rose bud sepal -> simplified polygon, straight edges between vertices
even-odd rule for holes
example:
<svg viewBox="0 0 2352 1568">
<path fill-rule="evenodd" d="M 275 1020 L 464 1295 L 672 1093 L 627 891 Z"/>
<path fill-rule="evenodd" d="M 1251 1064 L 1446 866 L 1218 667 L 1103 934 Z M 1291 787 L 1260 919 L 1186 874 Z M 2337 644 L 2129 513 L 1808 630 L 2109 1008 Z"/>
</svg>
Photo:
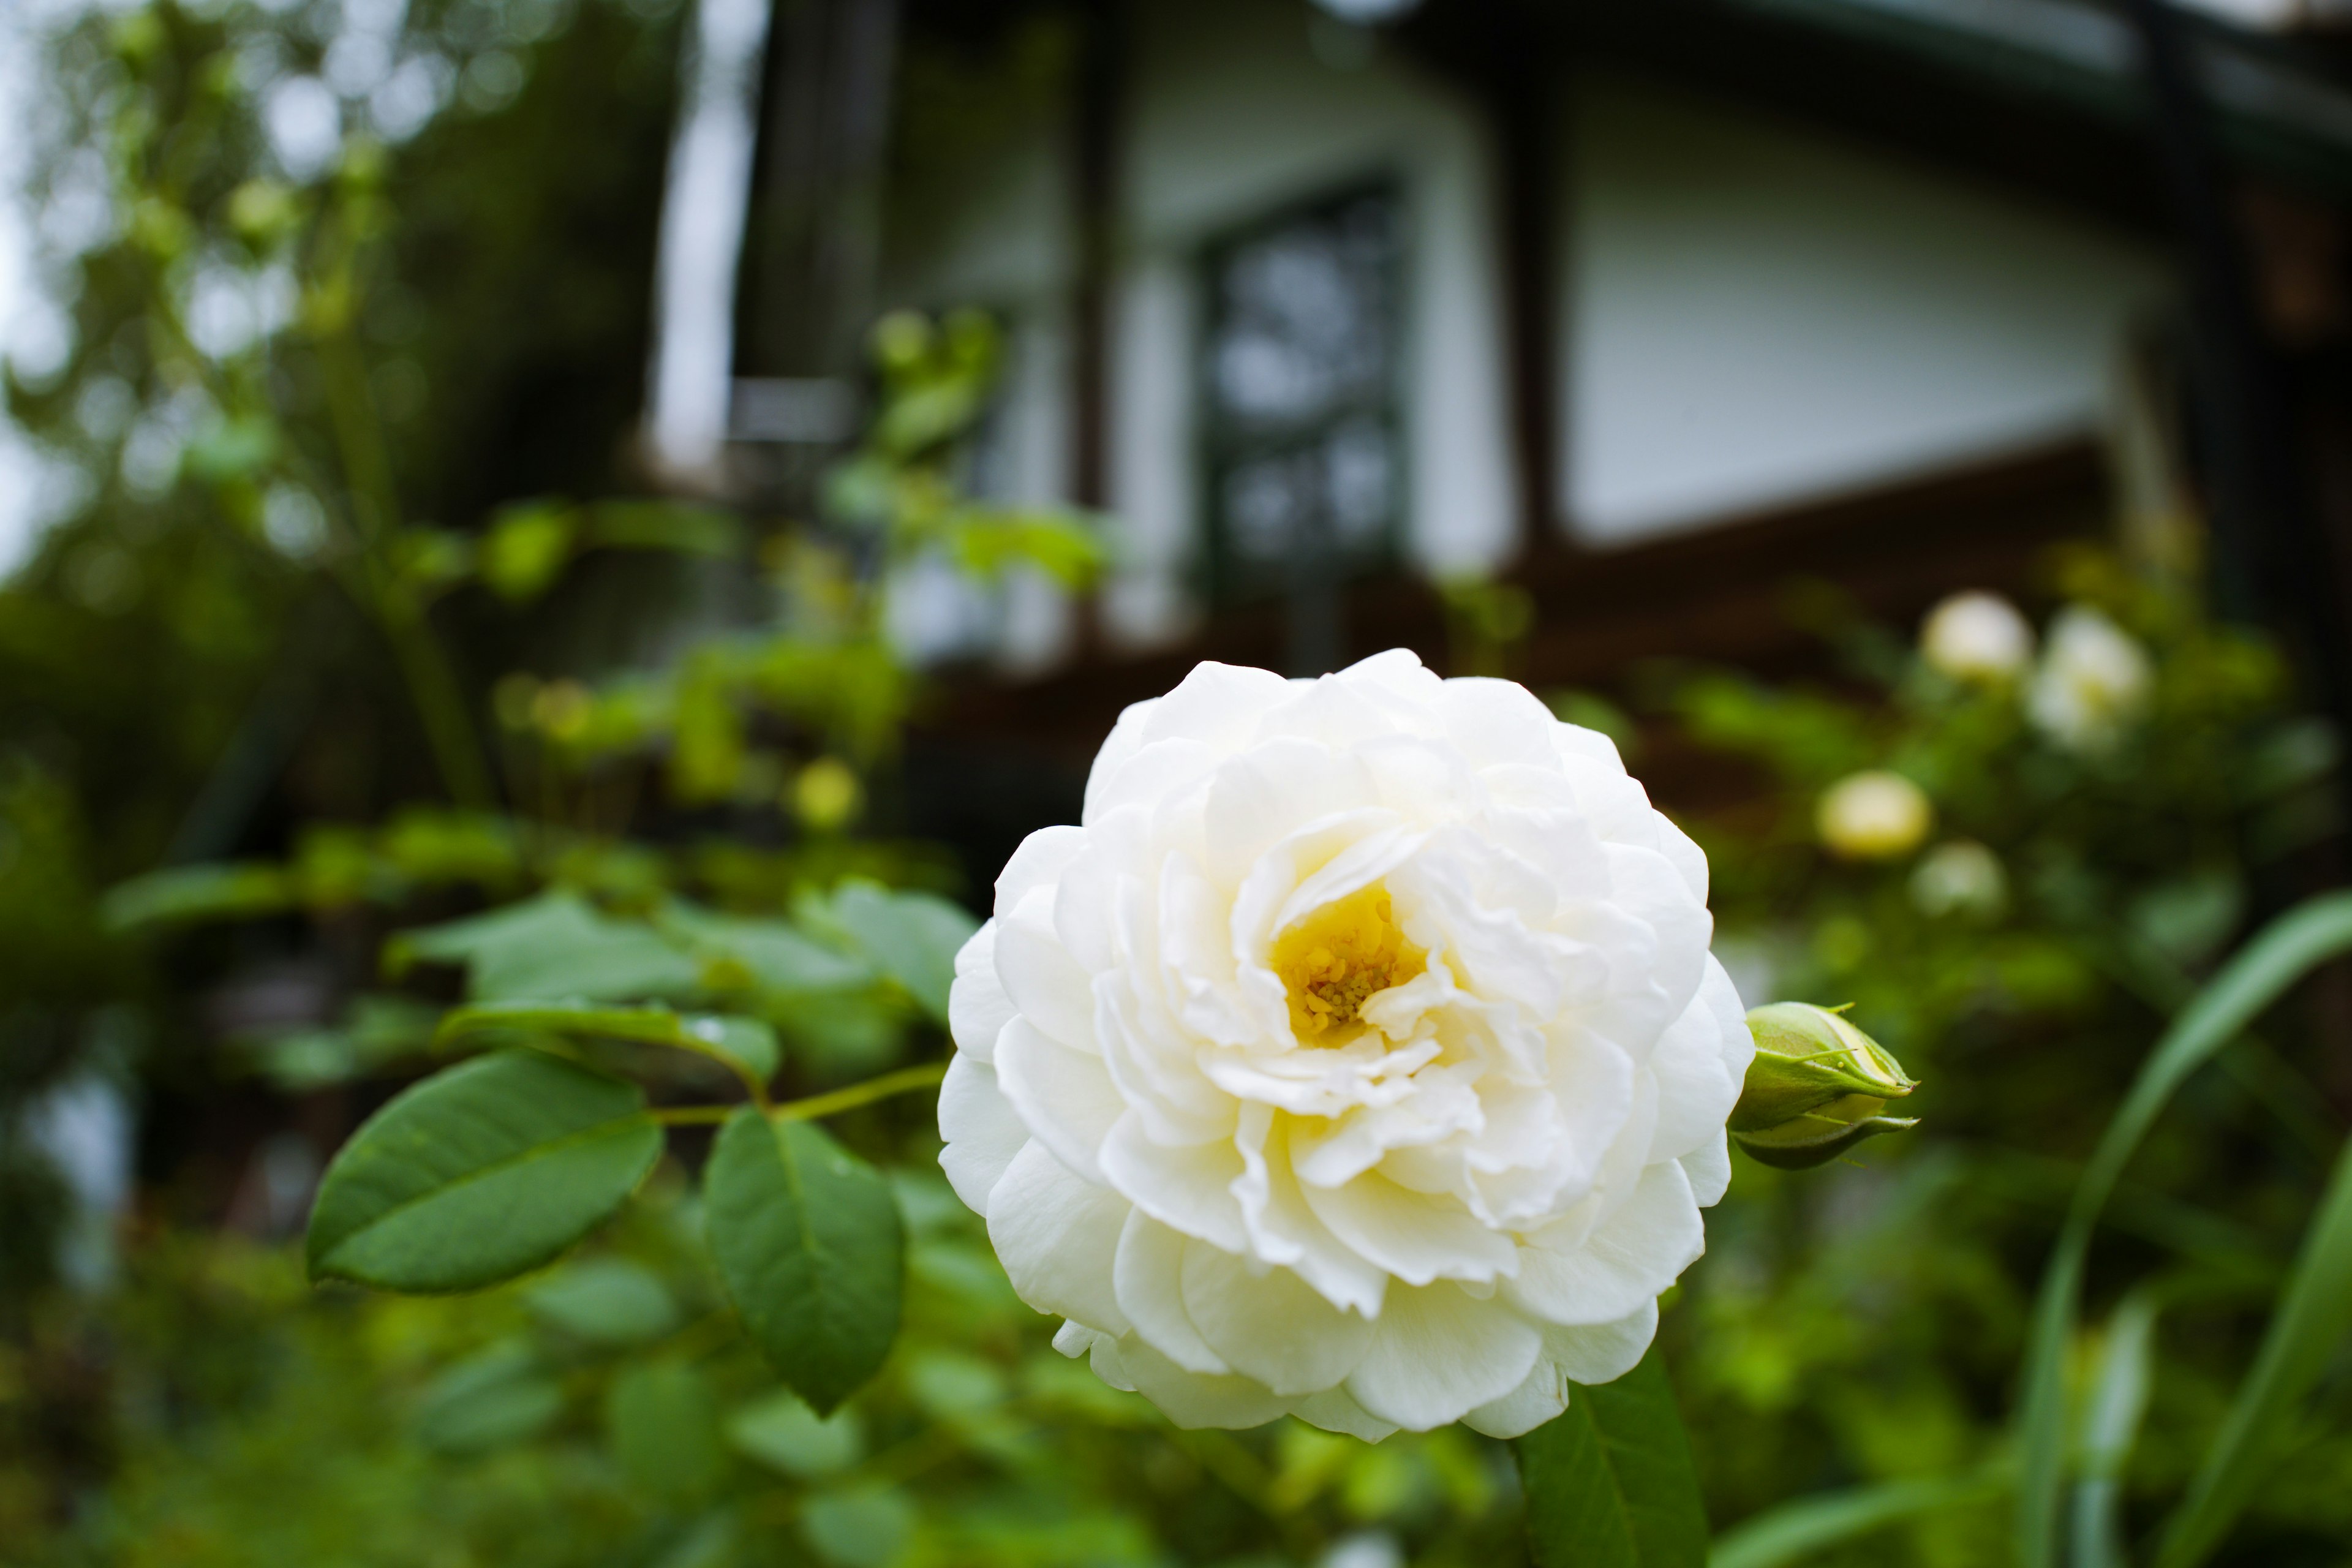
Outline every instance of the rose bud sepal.
<svg viewBox="0 0 2352 1568">
<path fill-rule="evenodd" d="M 1782 1169 L 1802 1169 L 1828 1163 L 1867 1137 L 1916 1126 L 1915 1120 L 1884 1116 L 1888 1100 L 1908 1097 L 1917 1087 L 1890 1053 L 1835 1011 L 1801 1003 L 1778 1003 L 1752 1009 L 1747 1018 L 1757 1050 L 1727 1125 L 1734 1138 L 1753 1158 Z"/>
</svg>

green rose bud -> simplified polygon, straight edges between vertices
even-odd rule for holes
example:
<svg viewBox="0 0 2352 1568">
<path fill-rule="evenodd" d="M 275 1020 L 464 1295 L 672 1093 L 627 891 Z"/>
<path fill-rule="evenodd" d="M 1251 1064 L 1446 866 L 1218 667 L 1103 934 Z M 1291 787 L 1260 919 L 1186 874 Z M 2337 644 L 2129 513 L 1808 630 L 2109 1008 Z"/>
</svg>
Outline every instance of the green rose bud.
<svg viewBox="0 0 2352 1568">
<path fill-rule="evenodd" d="M 1891 1055 L 1836 1011 L 1801 1003 L 1775 1003 L 1750 1010 L 1747 1018 L 1757 1049 L 1727 1129 L 1750 1157 L 1781 1169 L 1805 1169 L 1825 1163 L 1871 1136 L 1914 1127 L 1916 1121 L 1882 1115 L 1889 1100 L 1907 1097 L 1917 1087 Z"/>
</svg>

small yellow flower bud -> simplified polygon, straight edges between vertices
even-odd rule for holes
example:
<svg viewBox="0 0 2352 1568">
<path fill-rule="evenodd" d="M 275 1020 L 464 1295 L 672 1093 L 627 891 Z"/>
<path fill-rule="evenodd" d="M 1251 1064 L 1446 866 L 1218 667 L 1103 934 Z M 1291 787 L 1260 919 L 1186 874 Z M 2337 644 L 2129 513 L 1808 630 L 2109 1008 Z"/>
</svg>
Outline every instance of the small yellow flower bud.
<svg viewBox="0 0 2352 1568">
<path fill-rule="evenodd" d="M 1933 820 L 1933 808 L 1924 792 L 1909 779 L 1890 771 L 1874 770 L 1853 773 L 1839 781 L 1822 795 L 1816 813 L 1816 826 L 1821 840 L 1832 853 L 1848 859 L 1886 859 L 1899 858 L 1917 847 L 1926 837 Z"/>
<path fill-rule="evenodd" d="M 829 832 L 840 828 L 855 816 L 863 805 L 863 787 L 856 773 L 837 758 L 819 758 L 802 769 L 793 783 L 792 795 L 793 809 L 806 826 L 816 832 Z"/>
<path fill-rule="evenodd" d="M 1750 1010 L 1747 1021 L 1758 1049 L 1727 1125 L 1731 1135 L 1752 1158 L 1782 1169 L 1805 1169 L 1829 1162 L 1872 1135 L 1913 1128 L 1916 1121 L 1882 1115 L 1889 1100 L 1908 1097 L 1916 1087 L 1894 1058 L 1838 1012 L 1802 1003 L 1776 1003 Z"/>
</svg>

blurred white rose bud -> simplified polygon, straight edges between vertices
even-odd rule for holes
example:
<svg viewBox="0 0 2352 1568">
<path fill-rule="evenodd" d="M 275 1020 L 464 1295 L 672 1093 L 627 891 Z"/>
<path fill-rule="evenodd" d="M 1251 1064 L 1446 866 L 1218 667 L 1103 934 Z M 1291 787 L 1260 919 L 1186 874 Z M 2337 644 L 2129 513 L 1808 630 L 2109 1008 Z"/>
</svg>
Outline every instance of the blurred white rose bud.
<svg viewBox="0 0 2352 1568">
<path fill-rule="evenodd" d="M 2155 678 L 2152 662 L 2142 645 L 2097 609 L 2078 604 L 2063 610 L 2052 623 L 2047 647 L 2027 697 L 2027 714 L 2035 726 L 2063 747 L 2085 753 L 2111 747 L 2147 707 Z"/>
<path fill-rule="evenodd" d="M 997 879 L 994 917 L 961 952 L 950 1009 L 957 1051 L 940 1092 L 941 1165 L 976 1211 L 1022 1299 L 1067 1320 L 1054 1342 L 1118 1388 L 1139 1390 L 1182 1426 L 1254 1426 L 1283 1414 L 1368 1439 L 1463 1420 L 1488 1436 L 1516 1436 L 1561 1412 L 1574 1385 L 1611 1381 L 1638 1363 L 1657 1324 L 1656 1298 L 1704 1249 L 1702 1215 L 1729 1180 L 1726 1124 L 1756 1048 L 1732 982 L 1713 957 L 1703 853 L 1648 801 L 1605 736 L 1557 721 L 1528 690 L 1502 679 L 1441 679 L 1400 649 L 1312 681 L 1206 662 L 1171 693 L 1127 710 L 1094 763 L 1080 823 L 1032 834 Z"/>
<path fill-rule="evenodd" d="M 2022 614 L 2005 597 L 1985 591 L 1969 591 L 1950 595 L 1939 603 L 1923 621 L 1919 649 L 1929 665 L 1956 679 L 1998 683 L 2014 678 L 2025 668 L 2033 655 L 2034 633 Z"/>
<path fill-rule="evenodd" d="M 1983 917 L 1998 915 L 2007 903 L 2007 879 L 2001 861 L 1989 847 L 1973 840 L 1955 839 L 1937 846 L 1920 859 L 1910 879 L 1910 893 L 1915 906 L 1931 918 L 1958 913 Z"/>
<path fill-rule="evenodd" d="M 1925 839 L 1932 824 L 1933 809 L 1925 793 L 1910 780 L 1891 771 L 1871 770 L 1850 774 L 1823 793 L 1817 806 L 1816 826 L 1820 840 L 1832 853 L 1847 859 L 1888 859 L 1906 855 Z"/>
</svg>

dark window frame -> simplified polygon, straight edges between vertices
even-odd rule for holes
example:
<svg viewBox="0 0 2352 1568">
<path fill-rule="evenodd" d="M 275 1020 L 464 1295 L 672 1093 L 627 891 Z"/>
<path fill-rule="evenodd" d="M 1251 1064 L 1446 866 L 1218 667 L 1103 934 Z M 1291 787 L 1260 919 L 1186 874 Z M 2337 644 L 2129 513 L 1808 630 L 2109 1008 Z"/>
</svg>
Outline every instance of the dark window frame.
<svg viewBox="0 0 2352 1568">
<path fill-rule="evenodd" d="M 1396 568 L 1402 557 L 1410 503 L 1408 432 L 1404 392 L 1410 306 L 1409 184 L 1399 172 L 1384 167 L 1280 203 L 1219 229 L 1197 248 L 1192 272 L 1200 310 L 1191 395 L 1195 416 L 1196 518 L 1203 592 L 1213 609 L 1280 596 L 1290 589 L 1280 568 L 1244 560 L 1235 548 L 1224 482 L 1243 463 L 1307 448 L 1367 419 L 1378 425 L 1387 449 L 1386 511 L 1367 544 L 1344 552 L 1330 550 L 1326 565 L 1346 580 L 1379 574 Z M 1386 204 L 1391 232 L 1381 279 L 1386 342 L 1383 365 L 1370 391 L 1342 397 L 1309 417 L 1276 424 L 1243 421 L 1227 413 L 1217 382 L 1217 353 L 1229 316 L 1222 278 L 1239 252 L 1301 225 L 1336 219 L 1352 205 L 1370 201 Z"/>
</svg>

